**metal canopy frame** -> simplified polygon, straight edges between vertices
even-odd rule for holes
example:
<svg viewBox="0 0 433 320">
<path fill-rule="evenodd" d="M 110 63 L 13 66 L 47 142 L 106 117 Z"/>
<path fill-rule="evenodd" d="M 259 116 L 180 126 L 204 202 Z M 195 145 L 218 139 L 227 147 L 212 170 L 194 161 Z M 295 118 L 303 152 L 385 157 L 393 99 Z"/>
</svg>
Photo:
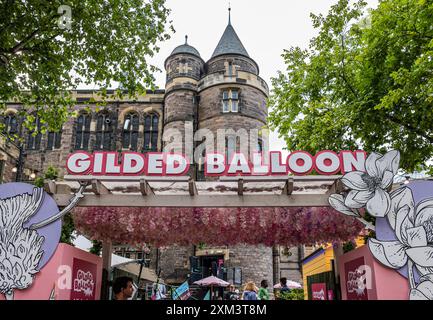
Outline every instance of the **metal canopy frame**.
<svg viewBox="0 0 433 320">
<path fill-rule="evenodd" d="M 63 181 L 46 181 L 45 190 L 51 194 L 60 207 L 67 206 L 78 183 L 87 187 L 83 191 L 84 196 L 77 205 L 81 207 L 157 207 L 252 207 L 301 207 L 305 206 L 316 207 L 329 206 L 328 200 L 329 194 L 337 192 L 343 188 L 340 180 L 341 176 L 224 176 L 215 181 L 196 181 L 188 176 L 163 177 L 159 176 L 122 176 L 66 175 Z M 182 183 L 186 186 L 184 194 L 169 193 L 161 194 L 150 184 L 161 183 Z M 217 183 L 227 189 L 229 184 L 235 185 L 233 195 L 226 192 L 219 192 L 207 187 L 207 183 Z M 321 192 L 307 193 L 297 190 L 299 184 L 310 186 L 315 183 L 314 188 Z M 281 187 L 277 191 L 275 187 L 271 193 L 266 188 L 271 183 L 280 183 Z M 255 187 L 253 192 L 247 188 L 250 183 L 259 183 L 260 187 Z M 110 188 L 109 183 L 117 183 L 116 190 Z M 166 187 L 165 191 L 171 191 L 170 187 Z M 198 185 L 205 188 L 200 189 Z M 121 186 L 119 191 L 119 182 Z"/>
</svg>

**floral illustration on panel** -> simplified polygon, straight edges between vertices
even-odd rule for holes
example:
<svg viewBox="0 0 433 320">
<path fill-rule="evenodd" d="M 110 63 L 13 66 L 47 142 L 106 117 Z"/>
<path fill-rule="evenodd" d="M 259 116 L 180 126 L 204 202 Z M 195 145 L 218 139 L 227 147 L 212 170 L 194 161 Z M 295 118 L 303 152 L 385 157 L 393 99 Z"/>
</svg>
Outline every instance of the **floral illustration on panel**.
<svg viewBox="0 0 433 320">
<path fill-rule="evenodd" d="M 393 232 L 395 240 L 380 240 L 370 237 L 368 244 L 370 251 L 379 262 L 388 267 L 399 271 L 403 268 L 407 268 L 407 275 L 410 287 L 410 300 L 433 300 L 433 198 L 424 199 L 415 205 L 414 195 L 409 187 L 401 187 L 391 192 L 392 181 L 398 170 L 400 155 L 398 151 L 393 150 L 383 155 L 376 153 L 370 154 L 366 160 L 365 167 L 365 172 L 355 171 L 347 173 L 342 177 L 341 182 L 350 190 L 341 194 L 332 194 L 329 198 L 329 202 L 334 209 L 346 215 L 352 216 L 364 223 L 365 227 L 374 230 L 374 226 L 365 220 L 362 210 L 366 209 L 370 215 L 378 219 L 386 219 Z"/>
</svg>

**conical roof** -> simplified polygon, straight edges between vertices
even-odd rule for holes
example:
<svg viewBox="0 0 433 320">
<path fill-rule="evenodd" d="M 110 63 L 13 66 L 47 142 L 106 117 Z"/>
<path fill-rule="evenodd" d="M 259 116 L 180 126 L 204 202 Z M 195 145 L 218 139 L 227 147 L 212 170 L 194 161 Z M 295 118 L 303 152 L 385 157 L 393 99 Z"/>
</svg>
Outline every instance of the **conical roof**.
<svg viewBox="0 0 433 320">
<path fill-rule="evenodd" d="M 247 52 L 241 41 L 235 31 L 230 22 L 229 22 L 216 48 L 213 53 L 211 58 L 221 55 L 226 54 L 239 54 L 244 56 L 249 57 Z"/>
</svg>

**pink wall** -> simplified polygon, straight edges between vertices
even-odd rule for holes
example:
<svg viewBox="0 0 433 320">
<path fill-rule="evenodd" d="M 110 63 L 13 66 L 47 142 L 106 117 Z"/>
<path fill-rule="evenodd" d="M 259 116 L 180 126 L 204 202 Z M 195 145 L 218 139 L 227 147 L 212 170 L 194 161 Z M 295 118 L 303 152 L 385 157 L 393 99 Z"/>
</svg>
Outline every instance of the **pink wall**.
<svg viewBox="0 0 433 320">
<path fill-rule="evenodd" d="M 367 245 L 364 245 L 339 257 L 339 261 L 338 265 L 340 274 L 340 280 L 343 300 L 352 300 L 354 295 L 356 294 L 348 292 L 348 279 L 346 279 L 345 263 L 348 267 L 353 261 L 363 257 L 364 259 L 364 264 L 372 271 L 365 273 L 367 283 L 371 283 L 371 288 L 367 287 L 367 295 L 360 295 L 358 299 L 366 298 L 368 294 L 368 300 L 408 300 L 409 294 L 409 285 L 407 279 L 402 276 L 395 270 L 385 267 L 372 256 Z M 352 298 L 348 298 L 351 293 Z"/>
<path fill-rule="evenodd" d="M 84 263 L 92 266 L 95 272 L 94 286 L 95 290 L 92 295 L 95 300 L 99 300 L 100 296 L 102 273 L 102 258 L 66 244 L 60 243 L 53 256 L 49 261 L 36 276 L 31 287 L 24 290 L 14 290 L 14 300 L 49 300 L 51 293 L 54 287 L 54 300 L 70 300 L 72 288 L 77 274 L 73 274 L 74 258 L 79 259 Z M 0 300 L 4 300 L 4 296 L 0 293 Z"/>
</svg>

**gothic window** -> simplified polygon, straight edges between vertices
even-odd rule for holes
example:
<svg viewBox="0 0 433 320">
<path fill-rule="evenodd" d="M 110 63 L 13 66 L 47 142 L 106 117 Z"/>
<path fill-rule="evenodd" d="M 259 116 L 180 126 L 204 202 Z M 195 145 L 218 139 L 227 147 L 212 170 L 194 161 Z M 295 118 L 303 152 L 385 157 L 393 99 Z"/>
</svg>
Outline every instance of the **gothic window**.
<svg viewBox="0 0 433 320">
<path fill-rule="evenodd" d="M 144 122 L 144 145 L 143 147 L 144 151 L 157 151 L 158 141 L 158 132 L 159 118 L 157 114 L 149 114 L 145 115 Z"/>
<path fill-rule="evenodd" d="M 123 128 L 122 142 L 123 148 L 125 148 L 136 151 L 137 149 L 139 129 L 139 117 L 137 113 L 130 113 L 125 116 Z"/>
<path fill-rule="evenodd" d="M 75 149 L 80 150 L 87 150 L 89 145 L 90 132 L 91 116 L 90 114 L 86 113 L 81 113 L 77 119 L 76 123 L 75 136 L 76 136 L 75 143 Z"/>
<path fill-rule="evenodd" d="M 27 149 L 30 150 L 38 150 L 40 149 L 42 133 L 41 135 L 41 124 L 40 120 L 38 116 L 34 114 L 35 120 L 34 124 L 35 128 L 34 130 L 28 131 L 27 144 Z"/>
<path fill-rule="evenodd" d="M 61 130 L 57 132 L 53 131 L 48 132 L 47 143 L 47 148 L 48 150 L 59 149 L 61 146 L 61 141 L 62 129 L 59 129 Z"/>
<path fill-rule="evenodd" d="M 11 137 L 14 135 L 18 133 L 18 121 L 16 115 L 13 113 L 8 113 L 3 119 L 4 128 L 3 131 L 6 136 Z"/>
<path fill-rule="evenodd" d="M 224 90 L 222 99 L 223 111 L 224 113 L 233 112 L 238 112 L 239 108 L 239 94 L 237 89 L 231 89 L 227 90 Z"/>
<path fill-rule="evenodd" d="M 96 143 L 95 150 L 111 150 L 111 145 L 113 133 L 114 126 L 113 125 L 113 120 L 110 113 L 106 111 L 101 111 L 103 112 L 98 113 L 97 117 L 96 126 Z"/>
</svg>

